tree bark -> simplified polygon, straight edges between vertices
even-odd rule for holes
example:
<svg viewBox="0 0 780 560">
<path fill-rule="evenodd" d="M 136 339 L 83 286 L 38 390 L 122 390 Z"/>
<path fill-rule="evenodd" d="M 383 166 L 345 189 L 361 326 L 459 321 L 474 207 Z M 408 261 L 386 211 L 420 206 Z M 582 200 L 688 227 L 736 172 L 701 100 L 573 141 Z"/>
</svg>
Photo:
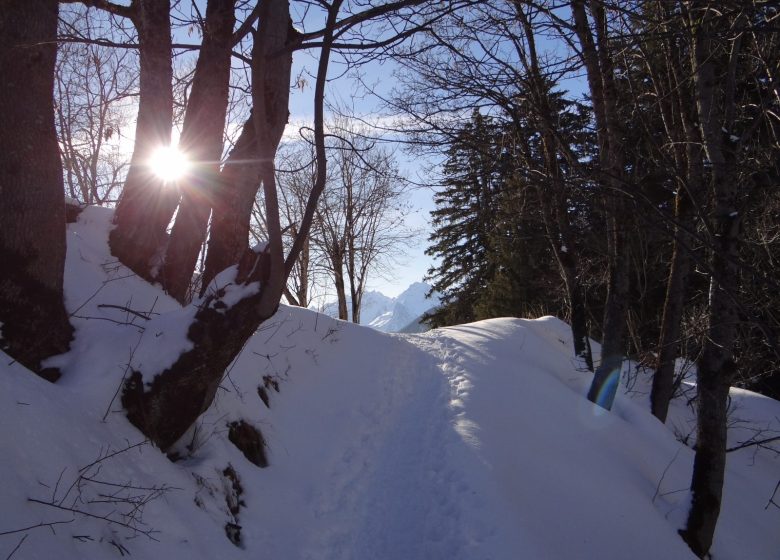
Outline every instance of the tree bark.
<svg viewBox="0 0 780 560">
<path fill-rule="evenodd" d="M 219 171 L 228 101 L 233 27 L 235 23 L 235 0 L 208 0 L 203 39 L 196 67 L 190 96 L 188 101 L 179 148 L 192 161 L 193 169 L 181 182 L 182 197 L 167 249 L 161 278 L 164 289 L 182 303 L 186 302 L 193 274 L 201 247 L 205 239 L 215 191 L 220 178 Z"/>
<path fill-rule="evenodd" d="M 739 316 L 734 298 L 739 285 L 739 272 L 736 265 L 741 220 L 739 205 L 740 182 L 737 176 L 734 151 L 723 142 L 730 125 L 726 117 L 732 110 L 733 99 L 717 93 L 728 91 L 733 84 L 721 84 L 715 68 L 725 44 L 731 43 L 731 57 L 738 55 L 739 41 L 728 41 L 721 26 L 731 23 L 721 21 L 712 6 L 705 0 L 690 2 L 690 26 L 693 33 L 691 59 L 698 116 L 704 148 L 711 167 L 711 185 L 714 202 L 710 294 L 707 335 L 698 365 L 697 384 L 697 440 L 691 488 L 693 499 L 683 537 L 695 554 L 703 558 L 709 552 L 720 511 L 725 473 L 728 399 L 730 386 L 736 371 L 733 350 Z"/>
<path fill-rule="evenodd" d="M 292 57 L 288 42 L 291 25 L 288 0 L 268 0 L 263 2 L 260 15 L 260 28 L 256 34 L 253 49 L 253 122 L 256 135 L 255 158 L 260 162 L 260 179 L 264 189 L 270 243 L 261 252 L 247 251 L 239 264 L 236 278 L 232 283 L 244 290 L 254 285 L 255 293 L 245 296 L 232 306 L 227 306 L 222 299 L 232 286 L 214 287 L 199 304 L 198 310 L 188 331 L 188 337 L 193 343 L 193 349 L 182 354 L 170 368 L 156 375 L 149 386 L 144 383 L 141 373 L 135 371 L 125 384 L 122 399 L 130 421 L 162 449 L 166 450 L 178 440 L 212 402 L 225 370 L 260 324 L 276 312 L 284 290 L 286 277 L 276 192 L 273 158 L 288 117 L 287 109 Z M 324 70 L 321 62 L 319 71 L 324 74 L 327 69 L 327 54 L 322 55 L 326 57 Z"/>
<path fill-rule="evenodd" d="M 334 286 L 336 291 L 338 307 L 338 318 L 341 320 L 349 320 L 349 316 L 346 298 L 346 286 L 343 271 L 343 258 L 340 249 L 332 249 L 331 254 L 331 265 L 333 270 L 334 280 Z"/>
<path fill-rule="evenodd" d="M 151 281 L 155 277 L 167 237 L 166 230 L 178 202 L 178 192 L 155 175 L 147 164 L 154 151 L 170 144 L 173 114 L 170 0 L 137 0 L 133 3 L 131 17 L 138 34 L 140 61 L 139 105 L 133 155 L 123 191 L 114 216 L 115 227 L 109 237 L 112 252 L 124 264 L 143 278 Z"/>
<path fill-rule="evenodd" d="M 588 393 L 588 399 L 608 410 L 612 407 L 617 390 L 623 362 L 629 280 L 629 262 L 626 238 L 626 205 L 622 193 L 626 186 L 622 154 L 622 138 L 617 123 L 616 91 L 608 45 L 606 16 L 603 4 L 596 1 L 589 3 L 599 43 L 595 44 L 585 9 L 584 0 L 572 0 L 571 5 L 575 21 L 575 27 L 580 43 L 595 114 L 599 144 L 599 163 L 602 187 L 605 191 L 607 218 L 608 285 L 602 330 L 603 334 L 601 360 Z"/>
<path fill-rule="evenodd" d="M 66 351 L 73 334 L 63 302 L 63 275 L 66 250 L 65 215 L 62 169 L 55 127 L 53 95 L 58 5 L 57 0 L 5 0 L 0 9 L 0 75 L 3 81 L 0 95 L 0 258 L 0 347 L 20 363 L 52 382 L 60 375 L 58 371 L 42 367 L 41 362 L 46 358 Z"/>
<path fill-rule="evenodd" d="M 273 172 L 273 160 L 287 122 L 293 46 L 299 41 L 290 21 L 288 0 L 271 0 L 261 7 L 261 27 L 255 37 L 252 53 L 253 112 L 245 124 L 238 142 L 223 169 L 213 205 L 212 229 L 209 241 L 202 291 L 219 271 L 233 264 L 247 246 L 251 211 L 257 191 L 261 184 L 264 166 L 270 165 Z M 269 244 L 273 240 L 272 252 L 275 260 L 283 259 L 275 178 L 264 173 L 269 178 L 268 187 L 264 185 L 267 218 L 269 222 Z M 285 268 L 283 263 L 280 272 L 284 275 Z"/>
<path fill-rule="evenodd" d="M 685 166 L 685 181 L 680 181 L 675 199 L 675 219 L 677 223 L 673 245 L 673 254 L 667 286 L 658 345 L 658 352 L 651 393 L 651 412 L 662 422 L 666 421 L 669 405 L 675 390 L 674 363 L 679 354 L 682 330 L 681 325 L 685 302 L 686 289 L 693 261 L 691 251 L 694 241 L 690 232 L 695 226 L 695 206 L 702 191 L 703 177 L 701 139 L 695 128 L 693 115 L 689 114 L 693 103 L 691 98 L 680 91 L 680 79 L 674 81 L 678 89 L 676 94 L 670 94 L 675 101 L 675 108 L 679 114 L 684 136 L 679 139 L 672 124 L 667 125 L 667 133 L 673 141 L 681 143 L 685 139 L 685 153 L 676 158 L 678 168 Z"/>
<path fill-rule="evenodd" d="M 685 302 L 686 288 L 692 261 L 689 251 L 690 238 L 678 227 L 675 238 L 664 303 L 658 347 L 658 353 L 651 391 L 651 411 L 662 423 L 666 421 L 669 405 L 675 390 L 675 361 L 679 354 L 682 316 Z M 684 193 L 678 191 L 677 196 L 675 216 L 678 221 L 688 222 L 687 212 L 683 207 L 689 204 Z"/>
<path fill-rule="evenodd" d="M 659 337 L 657 357 L 650 400 L 652 413 L 662 422 L 666 421 L 669 405 L 676 389 L 674 366 L 679 353 L 682 330 L 681 325 L 685 302 L 687 284 L 692 264 L 691 250 L 694 240 L 690 233 L 695 227 L 695 206 L 702 190 L 703 173 L 702 164 L 701 139 L 695 127 L 695 112 L 694 101 L 686 81 L 682 77 L 681 54 L 671 38 L 681 31 L 679 20 L 674 18 L 670 7 L 659 3 L 655 8 L 657 17 L 663 17 L 668 24 L 664 26 L 664 36 L 658 43 L 661 48 L 660 63 L 646 59 L 646 66 L 653 79 L 654 89 L 658 99 L 664 129 L 670 145 L 674 146 L 672 153 L 678 177 L 675 199 L 675 229 L 672 260 L 670 266 Z"/>
<path fill-rule="evenodd" d="M 203 295 L 211 282 L 218 273 L 237 262 L 248 247 L 249 231 L 252 207 L 260 182 L 260 166 L 254 157 L 257 151 L 253 116 L 250 116 L 243 126 L 242 131 L 234 147 L 221 170 L 214 194 L 213 213 L 203 275 L 201 282 L 201 295 Z"/>
<path fill-rule="evenodd" d="M 257 253 L 248 250 L 244 255 L 234 285 L 215 288 L 201 303 L 187 335 L 194 345 L 193 349 L 181 355 L 171 367 L 155 376 L 150 386 L 145 384 L 140 372 L 133 372 L 124 386 L 122 401 L 129 420 L 160 448 L 165 451 L 178 440 L 211 404 L 221 381 L 224 372 L 259 325 L 274 314 L 279 304 L 279 295 L 265 288 L 270 277 L 269 256 L 267 252 Z M 258 282 L 256 294 L 242 299 L 230 308 L 221 301 L 230 288 Z"/>
</svg>

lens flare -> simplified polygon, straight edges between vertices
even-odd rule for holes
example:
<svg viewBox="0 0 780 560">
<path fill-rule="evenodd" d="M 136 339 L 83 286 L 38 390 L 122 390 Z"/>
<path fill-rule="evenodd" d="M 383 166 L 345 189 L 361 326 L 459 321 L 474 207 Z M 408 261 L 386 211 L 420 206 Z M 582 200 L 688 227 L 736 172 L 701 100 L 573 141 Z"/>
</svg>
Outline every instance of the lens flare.
<svg viewBox="0 0 780 560">
<path fill-rule="evenodd" d="M 614 402 L 620 380 L 621 368 L 617 368 L 610 371 L 607 377 L 604 381 L 597 394 L 596 404 L 607 410 L 611 409 Z"/>
<path fill-rule="evenodd" d="M 149 162 L 149 166 L 154 174 L 161 178 L 165 182 L 173 182 L 184 176 L 190 168 L 190 162 L 185 154 L 175 147 L 171 146 L 164 146 L 157 149 L 153 154 Z"/>
</svg>

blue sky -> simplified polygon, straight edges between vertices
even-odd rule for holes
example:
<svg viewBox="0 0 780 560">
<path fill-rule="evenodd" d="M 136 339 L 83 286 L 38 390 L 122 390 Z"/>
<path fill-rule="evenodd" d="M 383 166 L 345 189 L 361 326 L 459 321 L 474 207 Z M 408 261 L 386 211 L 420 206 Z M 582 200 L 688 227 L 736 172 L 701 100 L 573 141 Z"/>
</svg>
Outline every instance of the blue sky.
<svg viewBox="0 0 780 560">
<path fill-rule="evenodd" d="M 412 283 L 422 281 L 433 260 L 424 254 L 431 230 L 429 212 L 434 208 L 432 188 L 416 187 L 409 190 L 409 200 L 412 210 L 406 217 L 407 225 L 420 232 L 408 247 L 398 247 L 398 251 L 384 278 L 376 274 L 369 278 L 368 289 L 379 291 L 388 296 L 395 297 L 405 290 Z M 353 99 L 353 94 L 357 94 L 355 82 L 347 76 L 342 76 L 337 60 L 328 72 L 331 79 L 326 88 L 326 98 L 343 104 L 349 101 L 360 117 L 369 120 L 380 116 L 381 110 L 379 101 L 369 96 Z M 308 74 L 306 86 L 292 89 L 290 104 L 290 131 L 294 133 L 297 123 L 310 123 L 313 119 L 313 96 L 314 78 Z M 396 159 L 404 175 L 414 183 L 426 184 L 425 172 L 433 165 L 430 160 L 423 160 L 405 153 L 401 142 L 390 142 L 386 145 L 394 150 Z M 391 83 L 392 64 L 379 65 L 375 63 L 361 67 L 366 83 Z M 302 71 L 313 73 L 316 67 L 318 53 L 300 52 L 295 52 L 293 64 L 293 80 Z"/>
</svg>

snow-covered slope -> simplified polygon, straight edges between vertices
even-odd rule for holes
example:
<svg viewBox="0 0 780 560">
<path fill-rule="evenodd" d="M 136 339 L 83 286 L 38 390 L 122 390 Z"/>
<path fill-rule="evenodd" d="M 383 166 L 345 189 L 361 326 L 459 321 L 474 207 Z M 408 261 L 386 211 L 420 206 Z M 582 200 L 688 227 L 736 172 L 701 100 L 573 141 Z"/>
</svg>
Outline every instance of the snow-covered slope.
<svg viewBox="0 0 780 560">
<path fill-rule="evenodd" d="M 594 406 L 583 397 L 591 377 L 574 364 L 568 326 L 555 319 L 498 319 L 407 336 L 389 335 L 302 309 L 284 307 L 253 336 L 225 378 L 215 402 L 178 447 L 183 458 L 174 463 L 152 447 L 125 419 L 116 393 L 128 368 L 163 359 L 183 343 L 176 328 L 187 311 L 113 262 L 104 243 L 109 215 L 90 208 L 70 230 L 66 287 L 77 330 L 72 353 L 58 361 L 66 367 L 63 379 L 53 386 L 6 359 L 0 363 L 0 558 L 65 560 L 119 558 L 166 559 L 260 558 L 324 560 L 633 559 L 694 559 L 676 531 L 685 522 L 693 451 L 677 440 L 693 431 L 692 414 L 684 399 L 674 402 L 667 427 L 648 413 L 648 380 L 639 376 L 623 387 L 610 414 Z M 780 476 L 780 455 L 754 445 L 729 454 L 724 504 L 713 550 L 715 559 L 777 560 L 780 549 L 780 509 L 768 504 Z M 735 446 L 761 430 L 780 430 L 780 402 L 734 389 L 729 445 Z M 259 469 L 227 440 L 227 424 L 240 418 L 260 429 L 265 436 L 270 467 Z M 148 321 L 106 304 L 159 313 Z M 227 538 L 240 533 L 240 547 Z"/>
</svg>

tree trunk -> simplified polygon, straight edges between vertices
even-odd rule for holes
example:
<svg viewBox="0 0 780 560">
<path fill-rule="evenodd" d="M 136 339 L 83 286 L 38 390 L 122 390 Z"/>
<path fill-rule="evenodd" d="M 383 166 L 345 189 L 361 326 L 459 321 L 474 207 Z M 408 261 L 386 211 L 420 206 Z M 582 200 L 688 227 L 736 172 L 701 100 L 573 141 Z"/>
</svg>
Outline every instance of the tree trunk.
<svg viewBox="0 0 780 560">
<path fill-rule="evenodd" d="M 235 264 L 247 245 L 251 211 L 261 179 L 263 165 L 270 165 L 273 170 L 273 159 L 287 122 L 292 59 L 292 45 L 298 39 L 292 31 L 288 0 L 273 0 L 263 4 L 260 17 L 261 27 L 253 43 L 252 60 L 253 112 L 243 128 L 237 144 L 223 168 L 213 204 L 213 215 L 202 288 L 203 292 L 215 275 L 228 266 Z M 273 184 L 274 188 L 263 187 L 266 194 L 266 217 L 269 222 L 269 243 L 279 244 L 272 249 L 274 260 L 282 259 L 281 234 L 274 178 L 270 177 L 269 186 Z M 286 270 L 282 262 L 281 273 Z M 269 217 L 268 204 L 272 207 Z"/>
<path fill-rule="evenodd" d="M 697 440 L 691 488 L 693 499 L 683 537 L 697 556 L 704 557 L 710 549 L 721 506 L 726 459 L 727 414 L 729 389 L 737 367 L 732 356 L 738 320 L 738 311 L 734 298 L 739 286 L 739 272 L 736 265 L 740 227 L 739 199 L 740 187 L 733 150 L 724 143 L 724 130 L 727 135 L 730 124 L 725 117 L 730 112 L 733 99 L 717 94 L 731 89 L 732 84 L 721 85 L 715 69 L 726 44 L 731 44 L 731 58 L 735 61 L 740 41 L 717 36 L 724 33 L 721 26 L 733 23 L 732 31 L 739 23 L 723 22 L 709 2 L 692 2 L 690 23 L 693 34 L 691 59 L 699 123 L 705 151 L 711 166 L 711 182 L 714 201 L 710 296 L 707 334 L 698 364 L 697 389 Z"/>
<path fill-rule="evenodd" d="M 622 153 L 621 136 L 617 124 L 616 93 L 607 39 L 606 18 L 603 5 L 599 2 L 591 2 L 599 48 L 594 43 L 583 0 L 573 0 L 571 6 L 575 21 L 575 28 L 580 42 L 596 120 L 599 145 L 599 164 L 608 212 L 607 220 L 608 234 L 608 288 L 602 330 L 603 335 L 601 360 L 588 393 L 588 399 L 606 409 L 611 409 L 616 393 L 622 368 L 629 282 L 629 262 L 626 238 L 627 209 L 622 193 L 625 187 Z"/>
<path fill-rule="evenodd" d="M 684 308 L 687 284 L 692 260 L 689 252 L 690 238 L 680 239 L 684 234 L 679 228 L 675 235 L 672 262 L 670 268 L 661 324 L 661 329 L 658 346 L 658 353 L 651 391 L 651 411 L 662 423 L 666 421 L 669 405 L 675 391 L 675 361 L 679 354 L 682 316 Z M 687 203 L 679 198 L 686 196 L 678 190 L 675 215 L 678 220 L 685 220 L 681 206 Z"/>
<path fill-rule="evenodd" d="M 201 295 L 203 295 L 211 282 L 218 273 L 237 262 L 248 247 L 249 231 L 252 207 L 260 182 L 260 166 L 254 157 L 257 151 L 253 116 L 250 116 L 243 126 L 242 131 L 221 172 L 214 194 L 213 212 L 203 276 L 201 280 Z"/>
<path fill-rule="evenodd" d="M 693 259 L 690 252 L 694 241 L 687 228 L 694 228 L 694 198 L 701 192 L 702 174 L 699 143 L 689 136 L 687 147 L 688 170 L 686 175 L 687 185 L 678 187 L 675 208 L 675 219 L 679 225 L 676 227 L 672 259 L 667 286 L 658 345 L 658 354 L 651 392 L 651 412 L 662 422 L 666 421 L 669 404 L 674 394 L 675 386 L 674 363 L 679 354 L 682 329 L 681 324 L 685 303 L 686 289 Z"/>
<path fill-rule="evenodd" d="M 556 258 L 561 276 L 564 282 L 569 308 L 575 356 L 583 360 L 588 370 L 593 371 L 593 362 L 588 338 L 586 306 L 579 279 L 579 266 L 576 254 L 576 246 L 571 230 L 566 203 L 565 186 L 562 181 L 557 152 L 554 148 L 556 142 L 549 130 L 544 135 L 544 154 L 552 181 L 553 192 L 549 195 L 540 193 L 544 215 L 544 219 L 553 252 Z M 552 118 L 548 110 L 545 123 L 551 127 Z M 552 204 L 548 199 L 552 199 Z"/>
<path fill-rule="evenodd" d="M 219 163 L 221 158 L 226 115 L 227 111 L 233 27 L 235 23 L 235 0 L 208 0 L 203 39 L 185 115 L 179 147 L 193 163 L 193 169 L 181 183 L 182 198 L 167 248 L 161 281 L 167 292 L 182 303 L 186 301 L 199 252 L 205 239 L 212 203 L 219 178 Z"/>
<path fill-rule="evenodd" d="M 126 383 L 122 396 L 122 403 L 127 412 L 128 419 L 161 449 L 166 450 L 178 440 L 210 405 L 222 379 L 222 374 L 260 324 L 272 316 L 278 307 L 280 294 L 266 288 L 270 275 L 268 252 L 256 253 L 248 250 L 239 266 L 239 271 L 233 285 L 214 289 L 201 303 L 187 334 L 195 347 L 180 356 L 172 366 L 154 377 L 151 385 L 145 385 L 140 372 L 133 372 Z M 230 308 L 221 300 L 232 286 L 257 283 L 257 293 L 241 300 Z"/>
<path fill-rule="evenodd" d="M 338 306 L 338 318 L 341 320 L 349 320 L 349 317 L 346 298 L 346 289 L 343 271 L 343 264 L 341 254 L 339 250 L 333 250 L 331 255 L 334 278 L 334 286 L 336 291 Z"/>
<path fill-rule="evenodd" d="M 670 144 L 674 145 L 674 159 L 678 172 L 684 179 L 678 181 L 675 203 L 675 218 L 676 222 L 672 261 L 670 267 L 658 345 L 658 353 L 651 394 L 651 412 L 662 422 L 666 421 L 669 405 L 676 389 L 674 363 L 679 354 L 682 329 L 681 325 L 685 302 L 686 291 L 693 258 L 690 252 L 694 242 L 693 236 L 689 233 L 695 228 L 695 208 L 702 191 L 703 176 L 701 138 L 696 129 L 695 103 L 683 74 L 679 53 L 668 38 L 673 36 L 675 19 L 667 6 L 665 13 L 665 20 L 673 23 L 665 30 L 667 35 L 662 41 L 666 72 L 662 75 L 649 60 L 647 66 L 652 75 L 658 97 L 664 127 Z"/>
<path fill-rule="evenodd" d="M 212 402 L 225 370 L 260 324 L 276 312 L 284 290 L 286 277 L 274 172 L 273 158 L 288 116 L 289 83 L 292 57 L 288 42 L 291 25 L 288 0 L 266 0 L 261 4 L 260 29 L 256 34 L 253 49 L 253 121 L 257 141 L 254 159 L 260 162 L 260 177 L 264 190 L 268 226 L 269 242 L 262 252 L 247 251 L 239 264 L 236 279 L 231 283 L 244 289 L 255 284 L 256 291 L 229 307 L 221 299 L 230 292 L 231 286 L 214 287 L 199 304 L 198 309 L 187 335 L 194 345 L 193 349 L 182 354 L 170 368 L 154 376 L 151 385 L 146 385 L 140 372 L 134 372 L 125 384 L 122 400 L 130 421 L 162 449 L 166 450 L 178 440 Z M 318 83 L 327 71 L 327 53 L 319 65 Z M 332 36 L 326 35 L 325 41 L 332 41 Z M 329 48 L 323 47 L 323 53 L 329 52 Z"/>
<path fill-rule="evenodd" d="M 53 95 L 58 5 L 57 0 L 7 0 L 0 10 L 0 74 L 3 80 L 0 95 L 0 258 L 0 347 L 20 363 L 52 382 L 60 376 L 57 370 L 40 368 L 43 359 L 66 351 L 73 334 L 63 302 L 63 276 L 66 248 L 64 191 L 61 162 L 55 128 Z"/>
<path fill-rule="evenodd" d="M 122 194 L 114 215 L 115 227 L 109 237 L 112 252 L 124 264 L 143 278 L 150 280 L 154 278 L 167 237 L 166 230 L 178 202 L 178 192 L 155 175 L 146 164 L 156 149 L 170 144 L 173 114 L 170 0 L 137 0 L 133 5 L 132 19 L 138 32 L 140 60 L 140 91 L 134 151 Z"/>
<path fill-rule="evenodd" d="M 307 238 L 303 244 L 298 263 L 298 272 L 299 270 L 298 284 L 296 294 L 298 305 L 305 308 L 309 306 L 309 282 L 310 254 L 311 248 L 309 239 Z"/>
<path fill-rule="evenodd" d="M 571 254 L 574 250 L 573 245 L 567 245 L 564 252 L 560 246 L 555 252 L 565 287 L 569 306 L 571 325 L 575 356 L 583 360 L 588 370 L 593 371 L 593 361 L 588 340 L 587 315 L 585 300 L 579 280 L 578 267 L 576 263 L 576 258 Z"/>
</svg>

